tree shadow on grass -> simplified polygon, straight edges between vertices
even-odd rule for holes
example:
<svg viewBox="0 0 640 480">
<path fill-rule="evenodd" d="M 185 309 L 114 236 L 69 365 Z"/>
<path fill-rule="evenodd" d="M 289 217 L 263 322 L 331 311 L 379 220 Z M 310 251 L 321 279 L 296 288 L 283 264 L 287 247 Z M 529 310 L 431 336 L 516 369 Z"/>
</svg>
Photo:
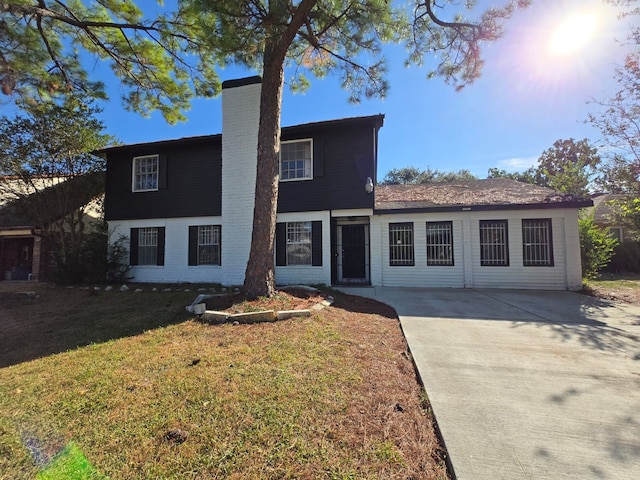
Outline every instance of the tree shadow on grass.
<svg viewBox="0 0 640 480">
<path fill-rule="evenodd" d="M 182 322 L 191 317 L 184 309 L 194 298 L 193 292 L 122 292 L 115 290 L 110 292 L 59 288 L 41 284 L 27 286 L 32 292 L 0 292 L 0 366 L 2 368 L 95 343 L 99 343 L 140 334 L 145 331 Z"/>
</svg>

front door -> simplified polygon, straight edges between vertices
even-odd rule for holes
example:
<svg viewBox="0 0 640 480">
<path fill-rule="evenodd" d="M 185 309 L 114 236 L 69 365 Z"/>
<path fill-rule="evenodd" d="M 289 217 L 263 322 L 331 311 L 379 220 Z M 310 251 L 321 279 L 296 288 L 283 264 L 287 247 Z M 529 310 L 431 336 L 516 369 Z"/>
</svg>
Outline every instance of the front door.
<svg viewBox="0 0 640 480">
<path fill-rule="evenodd" d="M 345 284 L 367 284 L 370 282 L 369 273 L 369 224 L 337 225 L 337 282 Z"/>
</svg>

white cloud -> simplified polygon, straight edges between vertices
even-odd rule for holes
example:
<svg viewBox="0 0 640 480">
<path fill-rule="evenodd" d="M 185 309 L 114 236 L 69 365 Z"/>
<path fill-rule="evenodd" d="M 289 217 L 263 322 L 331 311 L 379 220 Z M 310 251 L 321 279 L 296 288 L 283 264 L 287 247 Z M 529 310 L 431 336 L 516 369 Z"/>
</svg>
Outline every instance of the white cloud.
<svg viewBox="0 0 640 480">
<path fill-rule="evenodd" d="M 526 158 L 512 158 L 500 160 L 496 163 L 497 168 L 506 170 L 507 172 L 511 172 L 522 171 L 527 169 L 536 165 L 539 157 L 528 157 Z"/>
</svg>

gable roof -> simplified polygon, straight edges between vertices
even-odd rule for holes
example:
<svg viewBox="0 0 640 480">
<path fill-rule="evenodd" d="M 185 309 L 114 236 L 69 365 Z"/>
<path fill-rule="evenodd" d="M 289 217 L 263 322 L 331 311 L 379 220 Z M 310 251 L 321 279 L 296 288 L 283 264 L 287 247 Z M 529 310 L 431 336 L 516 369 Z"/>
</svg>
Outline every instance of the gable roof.
<svg viewBox="0 0 640 480">
<path fill-rule="evenodd" d="M 93 199 L 104 194 L 105 172 L 93 172 L 87 174 L 70 178 L 36 192 L 0 205 L 0 229 L 9 229 L 17 227 L 41 227 L 45 224 L 57 220 L 61 214 L 69 213 L 83 207 Z M 74 192 L 69 195 L 61 195 L 60 190 Z M 60 206 L 61 200 L 65 201 L 66 205 Z"/>
<path fill-rule="evenodd" d="M 476 210 L 508 210 L 530 208 L 579 208 L 593 205 L 592 200 L 559 193 L 551 189 L 504 178 L 407 185 L 378 185 L 375 189 L 375 209 L 377 213 L 410 212 L 422 212 Z"/>
<path fill-rule="evenodd" d="M 594 209 L 594 223 L 601 225 L 608 225 L 614 223 L 614 209 L 610 202 L 623 200 L 629 197 L 628 195 L 620 194 L 612 194 L 606 193 L 604 194 L 599 194 L 592 197 Z"/>
</svg>

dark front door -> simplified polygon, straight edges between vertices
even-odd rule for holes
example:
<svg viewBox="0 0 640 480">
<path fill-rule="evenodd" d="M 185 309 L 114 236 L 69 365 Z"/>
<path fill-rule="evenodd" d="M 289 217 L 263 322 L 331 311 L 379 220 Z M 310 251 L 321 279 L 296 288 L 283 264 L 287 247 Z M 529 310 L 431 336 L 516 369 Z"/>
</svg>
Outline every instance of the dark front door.
<svg viewBox="0 0 640 480">
<path fill-rule="evenodd" d="M 342 225 L 342 272 L 343 280 L 350 279 L 364 279 L 366 275 L 365 263 L 366 265 L 365 244 L 365 225 Z"/>
</svg>

